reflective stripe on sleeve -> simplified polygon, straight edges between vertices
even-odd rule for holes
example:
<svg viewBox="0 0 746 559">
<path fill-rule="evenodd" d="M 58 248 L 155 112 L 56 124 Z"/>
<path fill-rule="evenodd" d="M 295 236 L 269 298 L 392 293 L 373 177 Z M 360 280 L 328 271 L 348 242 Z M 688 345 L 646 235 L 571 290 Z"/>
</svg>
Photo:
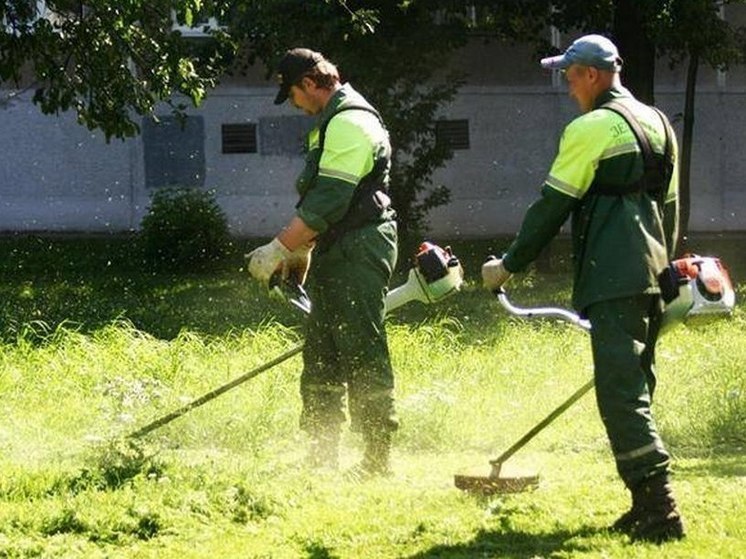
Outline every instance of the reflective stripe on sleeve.
<svg viewBox="0 0 746 559">
<path fill-rule="evenodd" d="M 601 154 L 600 159 L 609 159 L 616 156 L 628 153 L 636 153 L 640 151 L 636 143 L 625 143 L 619 145 L 613 146 L 608 148 Z"/>
<path fill-rule="evenodd" d="M 318 174 L 320 176 L 324 176 L 337 179 L 357 185 L 361 178 L 351 173 L 349 173 L 336 169 L 324 168 L 320 168 Z"/>
<path fill-rule="evenodd" d="M 557 178 L 549 174 L 545 182 L 547 185 L 563 194 L 577 199 L 581 198 L 584 192 L 580 192 L 576 187 Z"/>
</svg>

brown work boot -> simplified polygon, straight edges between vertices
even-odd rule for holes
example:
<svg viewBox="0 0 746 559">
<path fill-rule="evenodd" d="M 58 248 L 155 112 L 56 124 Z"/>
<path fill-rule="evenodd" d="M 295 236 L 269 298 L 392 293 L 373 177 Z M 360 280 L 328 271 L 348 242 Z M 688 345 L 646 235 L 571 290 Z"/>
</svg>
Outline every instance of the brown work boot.
<svg viewBox="0 0 746 559">
<path fill-rule="evenodd" d="M 671 490 L 667 475 L 659 475 L 644 482 L 633 491 L 633 503 L 638 504 L 637 512 L 633 515 L 630 526 L 627 532 L 632 540 L 653 542 L 658 544 L 673 540 L 681 540 L 685 535 L 684 528 L 681 516 Z M 635 505 L 630 512 L 635 510 Z"/>
</svg>

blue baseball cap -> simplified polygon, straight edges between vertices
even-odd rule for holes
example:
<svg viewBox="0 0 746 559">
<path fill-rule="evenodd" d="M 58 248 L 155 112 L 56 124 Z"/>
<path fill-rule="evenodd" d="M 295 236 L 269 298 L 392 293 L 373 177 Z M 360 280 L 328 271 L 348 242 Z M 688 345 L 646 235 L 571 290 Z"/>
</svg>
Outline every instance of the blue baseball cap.
<svg viewBox="0 0 746 559">
<path fill-rule="evenodd" d="M 546 69 L 565 69 L 573 64 L 577 64 L 615 72 L 620 72 L 622 65 L 622 60 L 614 43 L 606 37 L 595 34 L 581 36 L 571 44 L 563 54 L 541 59 L 541 66 Z"/>
</svg>

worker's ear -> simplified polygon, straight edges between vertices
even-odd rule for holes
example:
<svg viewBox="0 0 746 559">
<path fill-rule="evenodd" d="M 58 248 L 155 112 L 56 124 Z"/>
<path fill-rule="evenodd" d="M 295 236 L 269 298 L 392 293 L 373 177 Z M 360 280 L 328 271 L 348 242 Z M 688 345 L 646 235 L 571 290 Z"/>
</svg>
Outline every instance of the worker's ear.
<svg viewBox="0 0 746 559">
<path fill-rule="evenodd" d="M 301 89 L 306 92 L 313 91 L 317 87 L 315 82 L 308 76 L 304 76 L 298 84 Z"/>
</svg>

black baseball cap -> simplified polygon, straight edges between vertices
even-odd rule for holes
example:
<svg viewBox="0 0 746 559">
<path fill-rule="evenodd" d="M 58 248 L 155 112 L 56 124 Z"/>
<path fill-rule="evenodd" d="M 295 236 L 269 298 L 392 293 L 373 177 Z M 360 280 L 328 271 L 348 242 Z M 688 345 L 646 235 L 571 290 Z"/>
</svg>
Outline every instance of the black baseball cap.
<svg viewBox="0 0 746 559">
<path fill-rule="evenodd" d="M 286 51 L 278 66 L 277 77 L 280 88 L 278 93 L 274 101 L 276 105 L 282 104 L 288 97 L 290 87 L 300 81 L 302 77 L 319 63 L 325 60 L 322 54 L 306 48 L 294 48 Z"/>
</svg>

